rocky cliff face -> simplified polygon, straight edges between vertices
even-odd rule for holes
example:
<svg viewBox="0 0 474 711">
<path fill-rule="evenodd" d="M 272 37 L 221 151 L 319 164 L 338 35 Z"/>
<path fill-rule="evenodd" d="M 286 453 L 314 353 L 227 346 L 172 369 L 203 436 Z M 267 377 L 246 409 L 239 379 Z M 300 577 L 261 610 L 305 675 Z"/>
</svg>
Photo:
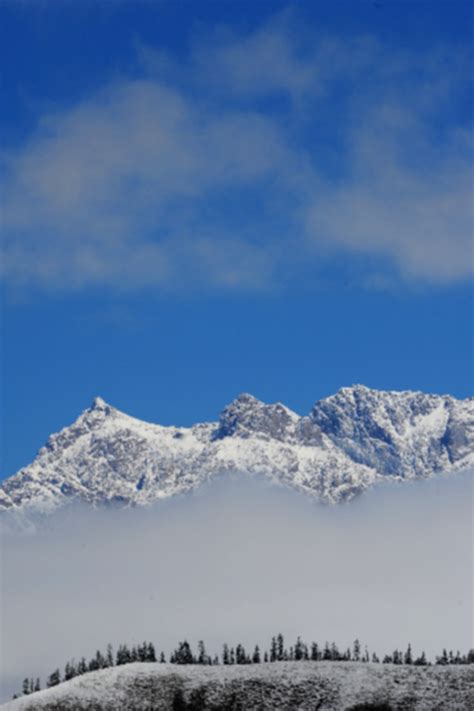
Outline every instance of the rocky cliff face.
<svg viewBox="0 0 474 711">
<path fill-rule="evenodd" d="M 375 469 L 379 474 L 406 477 L 429 474 L 437 471 L 446 470 L 472 455 L 474 439 L 474 399 L 458 401 L 450 397 L 442 397 L 416 392 L 380 392 L 361 386 L 343 388 L 336 395 L 317 402 L 311 413 L 311 419 L 332 442 L 357 462 Z"/>
<path fill-rule="evenodd" d="M 382 392 L 354 385 L 316 403 L 309 416 L 300 417 L 280 403 L 268 405 L 244 393 L 224 409 L 218 422 L 199 424 L 189 428 L 165 427 L 140 421 L 117 410 L 99 398 L 70 426 L 51 436 L 32 463 L 4 482 L 0 489 L 0 510 L 49 512 L 73 500 L 95 505 L 146 505 L 158 499 L 189 491 L 215 475 L 232 471 L 261 475 L 304 492 L 323 501 L 335 503 L 351 498 L 375 483 L 387 479 L 410 479 L 463 469 L 474 465 L 474 398 L 460 401 L 448 396 L 429 395 L 417 392 Z"/>
</svg>

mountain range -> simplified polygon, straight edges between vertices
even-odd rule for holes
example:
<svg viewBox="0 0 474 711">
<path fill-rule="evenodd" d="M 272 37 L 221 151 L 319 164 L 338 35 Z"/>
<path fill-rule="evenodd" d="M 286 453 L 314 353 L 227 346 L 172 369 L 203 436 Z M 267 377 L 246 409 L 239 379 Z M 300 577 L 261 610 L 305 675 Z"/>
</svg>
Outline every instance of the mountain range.
<svg viewBox="0 0 474 711">
<path fill-rule="evenodd" d="M 32 463 L 4 481 L 0 487 L 0 511 L 48 513 L 70 502 L 81 502 L 96 506 L 109 505 L 138 506 L 195 489 L 214 476 L 231 472 L 243 472 L 263 476 L 328 503 L 347 501 L 380 481 L 409 480 L 462 470 L 474 465 L 474 397 L 463 400 L 411 391 L 379 391 L 359 385 L 340 389 L 335 395 L 317 401 L 308 415 L 300 416 L 282 404 L 265 404 L 251 395 L 242 394 L 224 408 L 217 422 L 197 424 L 189 428 L 146 423 L 121 412 L 97 397 L 73 424 L 50 436 Z"/>
</svg>

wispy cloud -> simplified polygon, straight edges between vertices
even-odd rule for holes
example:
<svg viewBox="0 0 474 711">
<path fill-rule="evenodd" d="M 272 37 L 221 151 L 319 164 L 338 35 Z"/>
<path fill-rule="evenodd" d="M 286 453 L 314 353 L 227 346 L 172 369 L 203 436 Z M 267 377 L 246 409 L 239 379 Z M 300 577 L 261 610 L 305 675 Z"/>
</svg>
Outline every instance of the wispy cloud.
<svg viewBox="0 0 474 711">
<path fill-rule="evenodd" d="M 149 47 L 138 47 L 143 77 L 113 80 L 93 96 L 41 118 L 25 145 L 10 152 L 4 165 L 4 279 L 11 285 L 79 290 L 93 284 L 125 289 L 146 286 L 180 289 L 195 285 L 208 288 L 261 289 L 298 276 L 301 269 L 318 273 L 335 256 L 358 254 L 376 261 L 377 276 L 386 271 L 408 280 L 450 284 L 472 275 L 472 178 L 469 128 L 453 109 L 467 92 L 468 62 L 436 50 L 429 56 L 416 56 L 384 47 L 372 38 L 319 38 L 309 30 L 299 31 L 293 16 L 286 14 L 242 38 L 223 30 L 192 47 L 185 66 Z"/>
<path fill-rule="evenodd" d="M 445 136 L 442 145 L 426 142 L 426 126 L 418 124 L 413 113 L 397 106 L 380 106 L 365 115 L 366 123 L 353 132 L 348 141 L 349 160 L 347 173 L 337 183 L 322 185 L 306 215 L 308 232 L 315 247 L 319 249 L 324 245 L 332 251 L 342 250 L 379 257 L 395 267 L 404 280 L 418 280 L 436 283 L 450 283 L 470 277 L 474 271 L 472 234 L 473 226 L 473 193 L 472 148 L 468 134 L 454 129 Z"/>
<path fill-rule="evenodd" d="M 206 218 L 210 200 L 228 190 L 260 188 L 288 158 L 276 127 L 263 116 L 249 112 L 210 112 L 169 88 L 152 81 L 128 81 L 110 85 L 102 93 L 68 111 L 44 118 L 34 136 L 21 152 L 10 158 L 4 217 L 7 229 L 5 275 L 18 282 L 36 281 L 57 286 L 79 287 L 92 282 L 133 286 L 178 281 L 183 269 L 202 268 L 204 280 L 214 274 L 217 283 L 247 281 L 252 268 L 246 263 L 258 257 L 258 249 L 243 240 L 236 260 L 240 237 L 225 232 L 216 237 L 212 216 Z M 223 252 L 222 245 L 229 245 L 228 259 Z M 216 273 L 216 264 L 221 263 L 222 273 Z"/>
</svg>

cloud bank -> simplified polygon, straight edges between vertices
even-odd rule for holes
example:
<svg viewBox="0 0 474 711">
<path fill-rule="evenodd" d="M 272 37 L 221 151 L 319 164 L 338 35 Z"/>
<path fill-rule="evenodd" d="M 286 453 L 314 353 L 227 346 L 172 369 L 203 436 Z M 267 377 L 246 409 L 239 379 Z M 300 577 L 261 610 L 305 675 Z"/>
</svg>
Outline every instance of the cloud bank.
<svg viewBox="0 0 474 711">
<path fill-rule="evenodd" d="M 399 486 L 384 486 L 345 506 L 321 507 L 293 492 L 251 478 L 223 479 L 191 496 L 169 500 L 148 510 L 102 511 L 79 510 L 48 518 L 47 527 L 32 535 L 5 534 L 2 538 L 2 694 L 5 699 L 19 689 L 23 676 L 44 676 L 73 657 L 90 656 L 108 643 L 152 641 L 168 655 L 180 639 L 187 638 L 194 644 L 203 637 L 211 652 L 220 652 L 222 643 L 268 646 L 269 638 L 280 629 L 291 644 L 299 633 L 308 641 L 335 640 L 342 649 L 357 637 L 381 654 L 411 643 L 416 653 L 437 654 L 442 647 L 465 650 L 472 645 L 472 478 L 467 474 Z"/>
<path fill-rule="evenodd" d="M 472 276 L 472 131 L 461 109 L 470 93 L 470 59 L 446 46 L 421 55 L 382 45 L 373 37 L 322 37 L 310 29 L 303 29 L 296 16 L 287 12 L 243 37 L 225 29 L 197 38 L 186 59 L 180 61 L 153 48 L 137 45 L 134 72 L 107 81 L 100 91 L 43 115 L 25 143 L 4 156 L 3 218 L 4 228 L 3 278 L 11 285 L 76 291 L 97 284 L 117 289 L 160 288 L 268 289 L 303 278 L 312 283 L 332 261 L 356 256 L 366 277 L 379 274 L 406 282 L 452 284 Z"/>
</svg>

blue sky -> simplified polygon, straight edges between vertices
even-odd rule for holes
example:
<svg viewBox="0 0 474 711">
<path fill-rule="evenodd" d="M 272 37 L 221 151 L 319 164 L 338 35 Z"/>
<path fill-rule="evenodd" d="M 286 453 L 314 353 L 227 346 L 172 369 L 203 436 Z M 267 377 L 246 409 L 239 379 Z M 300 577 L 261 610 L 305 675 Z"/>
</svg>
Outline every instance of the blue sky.
<svg viewBox="0 0 474 711">
<path fill-rule="evenodd" d="M 418 389 L 464 397 L 472 394 L 472 5 L 468 2 L 204 2 L 0 2 L 0 42 L 5 70 L 2 77 L 3 313 L 3 476 L 29 462 L 50 433 L 71 422 L 96 394 L 131 414 L 156 422 L 182 424 L 216 418 L 220 409 L 243 390 L 307 413 L 314 401 L 356 381 L 382 389 Z"/>
</svg>

